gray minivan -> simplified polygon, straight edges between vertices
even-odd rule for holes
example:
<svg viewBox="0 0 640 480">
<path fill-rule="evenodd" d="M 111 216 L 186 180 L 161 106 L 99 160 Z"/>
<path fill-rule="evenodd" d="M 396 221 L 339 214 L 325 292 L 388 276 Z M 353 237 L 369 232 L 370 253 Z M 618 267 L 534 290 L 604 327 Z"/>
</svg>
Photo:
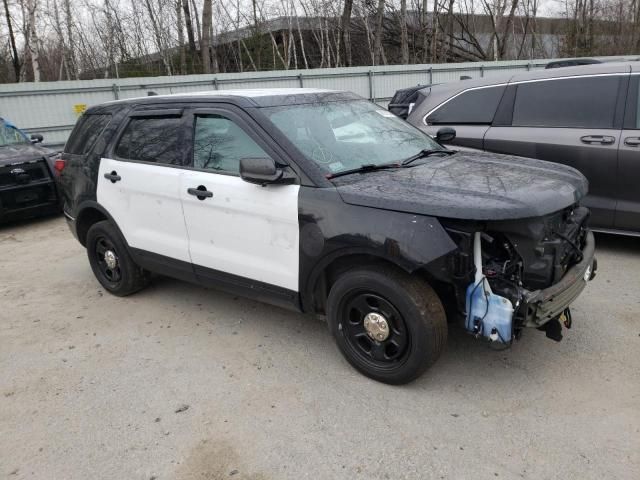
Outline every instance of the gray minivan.
<svg viewBox="0 0 640 480">
<path fill-rule="evenodd" d="M 624 62 L 535 71 L 519 74 L 500 75 L 426 87 L 420 90 L 407 118 L 408 122 L 434 136 L 443 127 L 453 127 L 457 134 L 450 144 L 562 163 L 579 169 L 590 181 L 589 195 L 582 202 L 592 210 L 591 225 L 595 230 L 640 235 L 640 62 Z"/>
</svg>

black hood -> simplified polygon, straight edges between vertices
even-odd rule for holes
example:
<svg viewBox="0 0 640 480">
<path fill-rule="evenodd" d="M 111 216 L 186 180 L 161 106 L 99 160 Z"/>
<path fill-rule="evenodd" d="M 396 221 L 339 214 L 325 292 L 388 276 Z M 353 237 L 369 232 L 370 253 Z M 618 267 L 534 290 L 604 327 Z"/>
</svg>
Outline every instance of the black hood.
<svg viewBox="0 0 640 480">
<path fill-rule="evenodd" d="M 0 166 L 3 165 L 43 158 L 53 155 L 55 152 L 46 148 L 28 143 L 18 144 L 4 146 L 0 146 Z"/>
<path fill-rule="evenodd" d="M 578 202 L 588 191 L 588 182 L 583 175 L 571 167 L 534 159 L 480 152 L 461 152 L 445 157 L 432 157 L 416 161 L 416 166 L 357 174 L 336 178 L 335 183 L 343 200 L 349 204 L 441 217 L 474 220 L 500 220 L 525 218 L 541 216 L 560 210 Z"/>
</svg>

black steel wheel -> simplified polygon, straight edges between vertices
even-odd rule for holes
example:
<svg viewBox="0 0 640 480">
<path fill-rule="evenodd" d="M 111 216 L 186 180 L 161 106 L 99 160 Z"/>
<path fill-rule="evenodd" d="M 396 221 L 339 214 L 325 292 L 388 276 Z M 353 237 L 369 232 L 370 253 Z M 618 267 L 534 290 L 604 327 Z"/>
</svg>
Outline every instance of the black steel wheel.
<svg viewBox="0 0 640 480">
<path fill-rule="evenodd" d="M 341 317 L 345 319 L 342 323 L 343 334 L 349 347 L 362 356 L 363 360 L 380 369 L 393 368 L 400 362 L 405 360 L 410 348 L 410 333 L 400 312 L 385 298 L 375 293 L 368 291 L 356 292 L 341 301 Z"/>
<path fill-rule="evenodd" d="M 436 293 L 423 278 L 412 276 L 390 266 L 372 266 L 349 270 L 341 275 L 332 286 L 327 301 L 327 314 L 329 327 L 343 355 L 355 368 L 368 377 L 388 384 L 405 384 L 415 379 L 437 360 L 444 348 L 447 336 L 447 324 L 444 309 Z"/>
<path fill-rule="evenodd" d="M 115 295 L 124 296 L 134 293 L 145 287 L 149 282 L 150 274 L 135 263 L 132 258 L 125 243 L 116 227 L 110 221 L 102 221 L 94 224 L 88 229 L 86 244 L 88 258 L 94 274 L 100 283 L 106 290 Z"/>
<path fill-rule="evenodd" d="M 119 262 L 118 255 L 116 248 L 110 240 L 103 236 L 97 238 L 95 245 L 95 254 L 100 272 L 108 282 L 115 283 L 120 282 L 122 278 L 122 274 Z"/>
</svg>

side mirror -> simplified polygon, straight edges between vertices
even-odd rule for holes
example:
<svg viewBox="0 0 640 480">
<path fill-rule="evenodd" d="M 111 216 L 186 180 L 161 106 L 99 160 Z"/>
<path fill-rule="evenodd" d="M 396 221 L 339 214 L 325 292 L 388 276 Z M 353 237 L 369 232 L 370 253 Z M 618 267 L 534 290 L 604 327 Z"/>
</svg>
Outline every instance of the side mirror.
<svg viewBox="0 0 640 480">
<path fill-rule="evenodd" d="M 37 143 L 41 143 L 43 140 L 43 136 L 40 134 L 32 134 L 30 138 L 31 142 L 35 144 Z"/>
<path fill-rule="evenodd" d="M 445 143 L 450 142 L 454 140 L 456 136 L 456 130 L 450 127 L 443 127 L 438 130 L 436 136 L 436 140 L 440 143 Z"/>
<path fill-rule="evenodd" d="M 258 184 L 264 186 L 268 184 L 282 184 L 293 183 L 294 177 L 286 175 L 283 169 L 278 167 L 273 159 L 266 157 L 258 157 L 256 158 L 244 158 L 240 160 L 240 175 L 243 180 L 250 183 Z"/>
</svg>

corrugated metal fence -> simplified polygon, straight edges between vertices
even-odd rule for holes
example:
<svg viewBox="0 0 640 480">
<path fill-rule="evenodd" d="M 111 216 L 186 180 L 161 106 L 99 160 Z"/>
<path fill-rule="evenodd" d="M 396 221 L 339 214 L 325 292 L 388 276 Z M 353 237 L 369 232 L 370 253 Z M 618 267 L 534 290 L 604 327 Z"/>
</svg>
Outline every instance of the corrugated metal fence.
<svg viewBox="0 0 640 480">
<path fill-rule="evenodd" d="M 30 133 L 41 133 L 45 138 L 45 143 L 53 145 L 63 144 L 84 107 L 114 100 L 146 96 L 150 90 L 158 94 L 166 94 L 214 90 L 248 88 L 307 87 L 348 90 L 385 106 L 396 90 L 416 85 L 458 81 L 462 75 L 475 78 L 503 73 L 511 73 L 543 68 L 550 60 L 529 61 L 515 61 L 422 65 L 407 65 L 256 72 L 160 77 L 25 83 L 0 85 L 0 116 L 8 119 Z M 627 57 L 605 57 L 612 60 Z"/>
</svg>

